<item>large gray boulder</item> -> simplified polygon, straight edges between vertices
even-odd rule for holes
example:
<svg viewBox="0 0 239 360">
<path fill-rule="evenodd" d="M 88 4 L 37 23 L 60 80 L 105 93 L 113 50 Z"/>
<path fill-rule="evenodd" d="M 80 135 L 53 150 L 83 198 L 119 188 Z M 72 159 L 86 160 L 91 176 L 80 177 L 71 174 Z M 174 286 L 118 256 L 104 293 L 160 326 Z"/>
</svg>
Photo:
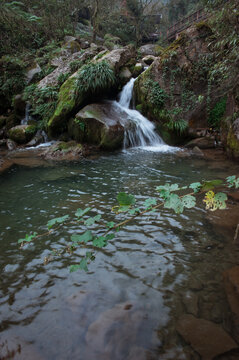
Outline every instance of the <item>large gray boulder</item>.
<svg viewBox="0 0 239 360">
<path fill-rule="evenodd" d="M 43 88 L 49 86 L 56 86 L 58 83 L 58 79 L 61 74 L 71 73 L 72 72 L 71 67 L 71 63 L 74 61 L 78 61 L 83 65 L 86 61 L 90 60 L 97 54 L 99 50 L 97 46 L 96 48 L 91 48 L 87 49 L 83 54 L 82 51 L 80 51 L 76 52 L 67 57 L 63 56 L 58 57 L 53 59 L 51 64 L 58 67 L 52 72 L 41 80 L 38 85 L 39 88 Z"/>
<path fill-rule="evenodd" d="M 98 103 L 88 105 L 81 110 L 76 114 L 75 119 L 70 121 L 68 128 L 69 135 L 75 140 L 92 144 L 97 145 L 104 149 L 111 150 L 116 149 L 122 147 L 124 138 L 124 125 L 122 122 L 120 109 L 111 102 L 105 102 L 96 104 Z"/>
<path fill-rule="evenodd" d="M 99 61 L 105 60 L 109 63 L 111 67 L 116 73 L 131 60 L 135 61 L 134 60 L 136 57 L 135 48 L 131 45 L 126 46 L 126 47 L 113 50 L 109 53 L 102 57 Z"/>
<path fill-rule="evenodd" d="M 156 53 L 156 49 L 155 51 L 156 47 L 155 44 L 148 44 L 141 46 L 139 49 L 140 54 L 143 56 L 151 55 L 155 56 L 157 55 Z"/>
</svg>

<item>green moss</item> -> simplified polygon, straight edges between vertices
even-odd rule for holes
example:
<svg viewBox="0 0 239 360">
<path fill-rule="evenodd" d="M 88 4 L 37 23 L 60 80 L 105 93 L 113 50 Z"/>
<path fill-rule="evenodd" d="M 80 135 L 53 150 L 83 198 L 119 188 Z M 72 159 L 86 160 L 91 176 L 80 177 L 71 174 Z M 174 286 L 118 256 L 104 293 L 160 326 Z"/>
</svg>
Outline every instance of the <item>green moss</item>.
<svg viewBox="0 0 239 360">
<path fill-rule="evenodd" d="M 230 128 L 230 129 L 227 136 L 227 143 L 226 148 L 228 153 L 233 157 L 238 159 L 239 157 L 239 142 L 235 134 L 234 133 L 232 128 Z"/>
<path fill-rule="evenodd" d="M 142 104 L 138 104 L 136 107 L 136 110 L 140 112 L 142 112 L 143 106 Z"/>
<path fill-rule="evenodd" d="M 37 127 L 34 125 L 29 125 L 26 129 L 26 131 L 25 129 L 26 134 L 35 134 L 37 130 Z"/>
<path fill-rule="evenodd" d="M 75 94 L 75 87 L 76 77 L 70 77 L 61 87 L 58 96 L 58 100 L 56 108 L 53 115 L 48 122 L 48 127 L 50 135 L 53 136 L 63 131 L 66 125 L 66 123 L 71 113 L 76 106 L 76 105 L 80 105 L 82 100 L 80 96 L 76 99 Z"/>
<path fill-rule="evenodd" d="M 161 56 L 162 61 L 163 61 L 171 57 L 175 54 L 176 56 L 176 53 L 177 49 L 181 47 L 185 47 L 187 45 L 188 41 L 188 37 L 185 33 L 181 33 L 179 37 L 165 49 L 162 51 Z"/>
</svg>

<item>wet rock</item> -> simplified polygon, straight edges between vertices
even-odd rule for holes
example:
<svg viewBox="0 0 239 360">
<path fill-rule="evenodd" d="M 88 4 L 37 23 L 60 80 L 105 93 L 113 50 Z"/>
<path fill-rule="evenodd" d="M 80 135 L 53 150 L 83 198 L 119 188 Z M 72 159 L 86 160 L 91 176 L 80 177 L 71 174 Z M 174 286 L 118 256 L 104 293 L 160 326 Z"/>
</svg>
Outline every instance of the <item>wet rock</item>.
<svg viewBox="0 0 239 360">
<path fill-rule="evenodd" d="M 29 84 L 34 81 L 36 77 L 42 70 L 38 63 L 34 62 L 27 70 L 26 76 L 26 80 L 28 84 Z"/>
<path fill-rule="evenodd" d="M 212 360 L 217 356 L 228 352 L 234 349 L 238 348 L 238 346 L 232 338 L 219 326 L 209 321 L 203 319 L 199 319 L 191 315 L 183 315 L 179 320 L 176 328 L 178 332 L 184 339 L 188 343 L 200 354 L 203 360 Z"/>
<path fill-rule="evenodd" d="M 188 292 L 182 296 L 182 301 L 186 309 L 186 312 L 189 314 L 193 314 L 191 315 L 197 316 L 198 314 L 199 309 L 198 308 L 198 295 L 192 292 Z"/>
<path fill-rule="evenodd" d="M 12 140 L 11 139 L 7 139 L 6 144 L 8 150 L 11 151 L 15 150 L 17 148 L 17 144 Z"/>
<path fill-rule="evenodd" d="M 156 48 L 155 44 L 148 44 L 141 46 L 139 49 L 140 54 L 143 56 L 151 55 L 156 56 Z"/>
<path fill-rule="evenodd" d="M 28 147 L 33 147 L 38 145 L 44 142 L 44 134 L 43 136 L 42 131 L 38 130 L 34 137 L 33 137 L 31 141 L 30 141 L 25 145 Z"/>
<path fill-rule="evenodd" d="M 225 237 L 230 241 L 233 242 L 237 225 L 239 222 L 238 213 L 239 215 L 239 203 L 237 202 L 233 202 L 227 201 L 227 208 L 224 210 L 219 210 L 212 212 L 207 213 L 207 218 L 212 225 L 215 232 L 216 233 Z"/>
<path fill-rule="evenodd" d="M 81 141 L 100 146 L 101 148 L 110 150 L 119 148 L 122 146 L 124 137 L 124 125 L 121 120 L 125 118 L 125 114 L 122 115 L 123 110 L 113 104 L 115 103 L 105 102 L 106 103 L 92 104 L 87 106 L 78 112 L 76 116 L 77 122 L 71 122 L 69 128 L 69 132 L 72 137 L 77 141 Z"/>
<path fill-rule="evenodd" d="M 133 75 L 134 77 L 138 77 L 144 70 L 144 67 L 142 63 L 136 63 L 133 70 Z"/>
<path fill-rule="evenodd" d="M 13 163 L 11 160 L 7 159 L 1 159 L 1 156 L 0 158 L 0 174 L 12 167 Z"/>
<path fill-rule="evenodd" d="M 30 125 L 19 125 L 14 127 L 9 130 L 9 138 L 14 141 L 18 144 L 25 144 L 30 141 L 36 132 L 36 128 L 34 126 Z"/>
<path fill-rule="evenodd" d="M 239 266 L 237 266 L 225 271 L 223 274 L 224 285 L 229 305 L 232 312 L 232 321 L 233 333 L 237 340 L 238 342 L 239 340 Z"/>
<path fill-rule="evenodd" d="M 189 288 L 190 290 L 199 291 L 203 289 L 203 285 L 201 281 L 195 278 L 194 278 L 190 281 L 189 286 Z"/>
<path fill-rule="evenodd" d="M 142 60 L 146 65 L 150 65 L 155 61 L 156 57 L 152 55 L 149 55 L 145 56 Z"/>
<path fill-rule="evenodd" d="M 207 149 L 214 148 L 215 146 L 215 141 L 213 137 L 202 137 L 200 138 L 199 138 L 192 140 L 185 145 L 186 148 L 193 148 L 198 147 L 200 149 Z"/>
<path fill-rule="evenodd" d="M 134 348 L 133 352 L 139 354 L 136 347 L 137 345 L 137 335 L 139 330 L 142 325 L 143 317 L 143 313 L 135 308 L 133 304 L 126 302 L 127 303 L 118 304 L 101 314 L 97 320 L 89 326 L 86 336 L 86 341 L 91 348 L 96 353 L 103 353 L 111 356 L 111 359 L 120 359 L 125 358 L 130 359 L 128 352 L 129 352 Z"/>
<path fill-rule="evenodd" d="M 41 157 L 47 160 L 65 161 L 67 160 L 69 161 L 78 160 L 83 157 L 82 156 L 82 145 L 75 142 L 75 141 L 72 141 L 68 142 L 58 142 L 51 146 L 41 153 Z"/>
<path fill-rule="evenodd" d="M 204 154 L 201 149 L 197 146 L 195 146 L 192 151 L 193 155 L 197 156 L 198 157 L 202 157 L 200 158 L 204 157 Z"/>
<path fill-rule="evenodd" d="M 120 71 L 119 76 L 122 81 L 123 84 L 125 84 L 129 81 L 132 76 L 132 74 L 128 68 L 126 67 L 124 68 Z"/>
<path fill-rule="evenodd" d="M 63 47 L 71 54 L 73 54 L 79 52 L 81 49 L 81 47 L 78 41 L 76 40 L 70 40 L 66 43 L 65 43 Z"/>
<path fill-rule="evenodd" d="M 1 336 L 0 343 L 0 359 L 3 360 L 11 359 L 18 360 L 25 360 L 30 359 L 39 360 L 43 360 L 44 358 L 36 349 L 30 342 L 27 342 L 17 336 Z"/>
<path fill-rule="evenodd" d="M 7 139 L 1 139 L 0 142 L 0 147 L 6 147 L 6 145 Z"/>
</svg>

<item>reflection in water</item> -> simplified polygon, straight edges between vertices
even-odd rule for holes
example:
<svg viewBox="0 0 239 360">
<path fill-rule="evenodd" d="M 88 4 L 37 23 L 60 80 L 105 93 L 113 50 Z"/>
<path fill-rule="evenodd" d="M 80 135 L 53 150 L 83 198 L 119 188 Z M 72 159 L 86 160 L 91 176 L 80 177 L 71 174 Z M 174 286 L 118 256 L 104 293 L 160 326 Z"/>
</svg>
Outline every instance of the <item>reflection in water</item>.
<svg viewBox="0 0 239 360">
<path fill-rule="evenodd" d="M 116 194 L 120 191 L 134 193 L 139 203 L 143 203 L 148 196 L 155 196 L 155 187 L 166 182 L 184 184 L 203 179 L 221 178 L 239 171 L 236 167 L 228 173 L 222 165 L 211 169 L 205 160 L 179 158 L 176 154 L 164 154 L 134 150 L 114 155 L 104 156 L 96 161 L 86 160 L 82 162 L 41 168 L 14 168 L 0 178 L 0 229 L 1 233 L 0 246 L 1 285 L 0 290 L 1 335 L 0 352 L 2 357 L 9 355 L 7 351 L 18 351 L 20 345 L 23 359 L 129 359 L 180 359 L 197 358 L 196 353 L 182 341 L 175 329 L 178 318 L 185 313 L 209 320 L 221 325 L 226 317 L 228 310 L 221 279 L 222 271 L 238 263 L 236 248 L 231 239 L 215 233 L 202 208 L 187 211 L 182 215 L 177 215 L 166 209 L 161 209 L 160 213 L 147 215 L 126 226 L 106 248 L 98 252 L 95 261 L 89 265 L 89 273 L 79 272 L 70 274 L 68 270 L 69 263 L 78 261 L 77 255 L 55 259 L 44 266 L 43 261 L 51 249 L 62 249 L 77 227 L 73 224 L 50 237 L 39 239 L 32 244 L 19 251 L 17 240 L 38 228 L 40 233 L 49 219 L 69 213 L 73 213 L 77 208 L 90 206 L 112 221 L 111 206 L 115 204 Z"/>
</svg>

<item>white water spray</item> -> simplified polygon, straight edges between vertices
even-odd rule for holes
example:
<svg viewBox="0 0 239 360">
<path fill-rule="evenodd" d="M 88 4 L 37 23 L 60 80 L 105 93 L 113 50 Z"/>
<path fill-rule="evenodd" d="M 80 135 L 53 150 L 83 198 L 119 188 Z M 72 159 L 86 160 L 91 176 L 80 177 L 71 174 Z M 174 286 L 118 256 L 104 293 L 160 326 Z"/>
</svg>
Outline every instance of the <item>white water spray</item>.
<svg viewBox="0 0 239 360">
<path fill-rule="evenodd" d="M 173 148 L 165 144 L 159 135 L 155 131 L 155 125 L 151 122 L 136 110 L 130 109 L 130 104 L 132 100 L 133 91 L 134 83 L 136 79 L 132 78 L 124 87 L 121 92 L 119 101 L 113 104 L 126 114 L 127 119 L 124 120 L 122 126 L 123 124 L 125 128 L 124 143 L 124 148 L 133 147 L 138 147 L 153 151 L 169 151 L 173 149 Z"/>
</svg>

